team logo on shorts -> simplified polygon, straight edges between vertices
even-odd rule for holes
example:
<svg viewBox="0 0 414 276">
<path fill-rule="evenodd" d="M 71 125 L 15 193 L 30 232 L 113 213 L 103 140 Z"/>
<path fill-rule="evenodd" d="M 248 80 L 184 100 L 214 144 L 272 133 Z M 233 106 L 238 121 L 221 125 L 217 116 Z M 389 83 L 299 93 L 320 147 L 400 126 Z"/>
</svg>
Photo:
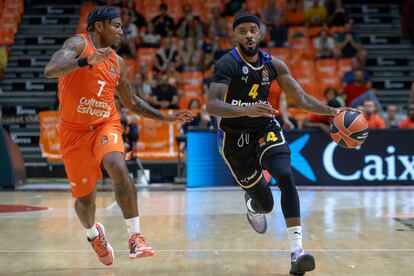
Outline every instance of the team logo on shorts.
<svg viewBox="0 0 414 276">
<path fill-rule="evenodd" d="M 264 137 L 260 137 L 258 141 L 258 142 L 261 148 L 262 147 L 266 145 L 266 143 Z"/>
<path fill-rule="evenodd" d="M 248 74 L 249 73 L 249 69 L 245 66 L 242 67 L 242 71 L 244 74 Z"/>
<path fill-rule="evenodd" d="M 101 141 L 101 145 L 104 145 L 108 143 L 108 138 L 105 134 L 103 137 L 102 135 Z"/>
<path fill-rule="evenodd" d="M 114 64 L 112 63 L 110 63 L 109 68 L 109 73 L 113 76 L 111 77 L 115 77 L 116 75 L 116 69 Z"/>
</svg>

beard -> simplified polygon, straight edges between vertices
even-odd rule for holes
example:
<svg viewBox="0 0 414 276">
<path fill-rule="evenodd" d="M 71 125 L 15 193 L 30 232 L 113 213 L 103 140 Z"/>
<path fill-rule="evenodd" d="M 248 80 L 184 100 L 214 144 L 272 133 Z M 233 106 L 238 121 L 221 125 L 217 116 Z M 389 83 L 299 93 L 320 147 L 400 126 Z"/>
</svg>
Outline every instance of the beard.
<svg viewBox="0 0 414 276">
<path fill-rule="evenodd" d="M 257 43 L 256 45 L 253 49 L 249 50 L 244 47 L 244 46 L 239 43 L 237 43 L 239 48 L 243 54 L 244 55 L 249 56 L 247 57 L 251 57 L 257 54 L 258 53 L 258 49 L 259 47 Z"/>
</svg>

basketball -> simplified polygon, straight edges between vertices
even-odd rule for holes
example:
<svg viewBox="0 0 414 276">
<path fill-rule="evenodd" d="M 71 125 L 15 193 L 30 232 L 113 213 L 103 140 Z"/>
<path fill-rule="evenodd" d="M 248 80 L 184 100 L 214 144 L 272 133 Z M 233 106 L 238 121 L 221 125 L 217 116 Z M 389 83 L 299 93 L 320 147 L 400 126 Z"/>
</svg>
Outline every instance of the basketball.
<svg viewBox="0 0 414 276">
<path fill-rule="evenodd" d="M 345 110 L 347 111 L 342 111 L 335 116 L 330 126 L 332 140 L 340 146 L 344 148 L 354 148 L 363 144 L 367 138 L 369 132 L 368 128 L 368 124 L 364 116 L 361 112 L 357 111 L 349 110 Z"/>
</svg>

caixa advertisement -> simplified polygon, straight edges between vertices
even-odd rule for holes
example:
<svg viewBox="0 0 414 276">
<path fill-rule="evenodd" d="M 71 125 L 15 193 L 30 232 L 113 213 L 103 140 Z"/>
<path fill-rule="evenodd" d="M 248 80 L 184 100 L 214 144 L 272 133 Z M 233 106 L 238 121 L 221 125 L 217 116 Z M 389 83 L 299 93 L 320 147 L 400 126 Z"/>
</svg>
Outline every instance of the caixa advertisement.
<svg viewBox="0 0 414 276">
<path fill-rule="evenodd" d="M 371 130 L 368 139 L 361 147 L 354 149 L 344 149 L 338 146 L 326 135 L 320 132 L 314 131 L 307 132 L 303 131 L 295 131 L 284 133 L 291 149 L 292 168 L 297 185 L 335 186 L 384 185 L 414 185 L 414 130 L 397 130 Z M 230 172 L 220 156 L 215 131 L 197 131 L 188 133 L 187 170 L 187 187 L 225 186 L 235 185 Z"/>
</svg>

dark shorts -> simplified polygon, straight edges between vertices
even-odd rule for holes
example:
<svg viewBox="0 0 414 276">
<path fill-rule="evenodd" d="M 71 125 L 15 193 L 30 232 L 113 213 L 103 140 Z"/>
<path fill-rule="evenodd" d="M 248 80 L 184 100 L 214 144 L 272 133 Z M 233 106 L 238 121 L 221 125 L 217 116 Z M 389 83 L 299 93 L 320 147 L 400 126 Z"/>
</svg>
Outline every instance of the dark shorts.
<svg viewBox="0 0 414 276">
<path fill-rule="evenodd" d="M 262 159 L 265 154 L 284 153 L 290 154 L 290 150 L 283 134 L 283 132 L 278 123 L 272 122 L 267 125 L 264 129 L 253 133 L 245 134 L 219 131 L 219 137 L 221 141 L 221 153 L 238 184 L 244 188 L 250 188 L 257 184 L 262 177 Z"/>
</svg>

